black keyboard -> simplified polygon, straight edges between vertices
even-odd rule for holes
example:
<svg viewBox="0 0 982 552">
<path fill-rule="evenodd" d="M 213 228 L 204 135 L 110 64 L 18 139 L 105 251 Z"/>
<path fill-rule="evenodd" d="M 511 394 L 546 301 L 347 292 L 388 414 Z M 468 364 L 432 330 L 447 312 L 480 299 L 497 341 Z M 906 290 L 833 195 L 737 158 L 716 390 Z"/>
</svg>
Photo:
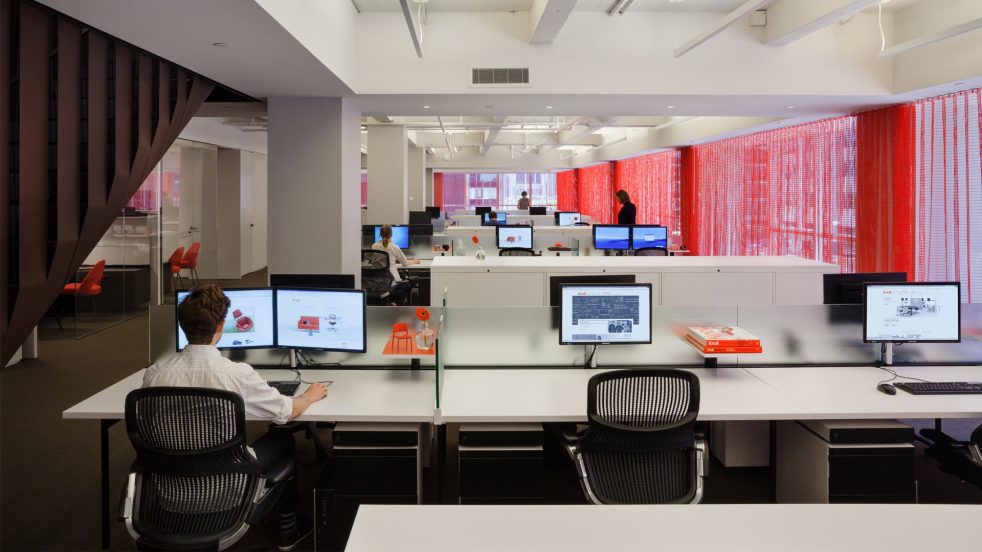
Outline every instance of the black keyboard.
<svg viewBox="0 0 982 552">
<path fill-rule="evenodd" d="M 896 387 L 915 395 L 937 395 L 960 394 L 982 394 L 982 382 L 905 382 L 895 384 Z"/>
<path fill-rule="evenodd" d="M 300 385 L 300 381 L 293 380 L 291 381 L 268 381 L 267 383 L 283 395 L 292 397 Z"/>
</svg>

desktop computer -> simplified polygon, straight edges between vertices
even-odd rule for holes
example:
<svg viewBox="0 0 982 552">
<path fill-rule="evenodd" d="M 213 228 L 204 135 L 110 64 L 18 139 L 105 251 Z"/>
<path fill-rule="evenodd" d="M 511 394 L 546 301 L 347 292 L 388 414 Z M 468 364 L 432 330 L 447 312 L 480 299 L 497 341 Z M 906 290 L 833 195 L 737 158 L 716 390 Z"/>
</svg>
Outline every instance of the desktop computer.
<svg viewBox="0 0 982 552">
<path fill-rule="evenodd" d="M 482 206 L 478 207 L 475 207 L 475 214 L 479 216 L 482 216 L 492 211 L 492 207 L 488 206 Z"/>
<path fill-rule="evenodd" d="M 276 347 L 275 300 L 272 288 L 245 288 L 225 290 L 224 293 L 231 302 L 223 325 L 222 336 L 216 347 L 223 350 L 236 349 L 271 348 Z M 188 340 L 180 326 L 176 314 L 175 319 L 177 341 L 176 345 L 177 351 L 183 350 L 188 344 Z M 190 293 L 189 291 L 177 291 L 176 306 L 178 307 Z"/>
<path fill-rule="evenodd" d="M 639 344 L 651 343 L 652 333 L 651 284 L 566 284 L 560 286 L 560 345 Z"/>
<path fill-rule="evenodd" d="M 630 245 L 631 227 L 622 225 L 593 225 L 593 238 L 594 248 L 598 250 L 604 250 L 625 251 L 629 249 Z"/>
<path fill-rule="evenodd" d="M 364 290 L 324 290 L 275 288 L 277 343 L 279 347 L 300 350 L 340 351 L 362 353 L 366 352 L 366 303 Z"/>
<path fill-rule="evenodd" d="M 635 225 L 631 227 L 631 249 L 636 250 L 651 248 L 667 248 L 668 244 L 668 234 L 667 227 L 658 225 Z"/>
<path fill-rule="evenodd" d="M 526 249 L 531 249 L 533 241 L 533 229 L 531 226 L 517 225 L 501 225 L 496 228 L 497 247 L 500 249 L 519 248 Z"/>
<path fill-rule="evenodd" d="M 408 225 L 391 225 L 392 229 L 392 240 L 400 249 L 408 249 L 410 246 L 410 234 Z M 376 225 L 374 228 L 374 241 L 377 242 L 381 240 L 381 225 Z"/>
<path fill-rule="evenodd" d="M 529 206 L 529 215 L 547 215 L 547 210 L 545 206 Z"/>
<path fill-rule="evenodd" d="M 490 212 L 482 214 L 482 225 L 501 224 L 507 224 L 507 214 L 503 212 L 496 212 L 496 219 L 493 221 L 490 220 Z"/>
<path fill-rule="evenodd" d="M 409 225 L 426 225 L 430 224 L 433 217 L 431 215 L 428 211 L 409 211 Z"/>
<path fill-rule="evenodd" d="M 581 221 L 581 214 L 578 212 L 555 212 L 556 226 L 574 226 Z"/>
</svg>

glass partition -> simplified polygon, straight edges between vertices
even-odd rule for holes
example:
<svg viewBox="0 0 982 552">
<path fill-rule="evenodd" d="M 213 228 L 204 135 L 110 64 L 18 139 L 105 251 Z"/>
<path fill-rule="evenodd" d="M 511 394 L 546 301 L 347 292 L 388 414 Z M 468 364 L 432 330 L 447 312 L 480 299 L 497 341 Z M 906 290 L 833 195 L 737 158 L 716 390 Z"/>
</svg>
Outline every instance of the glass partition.
<svg viewBox="0 0 982 552">
<path fill-rule="evenodd" d="M 435 365 L 436 369 L 435 386 L 435 407 L 440 408 L 442 400 L 442 393 L 444 386 L 444 379 L 445 369 L 444 362 L 445 356 L 444 345 L 446 341 L 443 339 L 444 325 L 444 314 L 440 314 L 438 319 L 437 330 Z"/>
</svg>

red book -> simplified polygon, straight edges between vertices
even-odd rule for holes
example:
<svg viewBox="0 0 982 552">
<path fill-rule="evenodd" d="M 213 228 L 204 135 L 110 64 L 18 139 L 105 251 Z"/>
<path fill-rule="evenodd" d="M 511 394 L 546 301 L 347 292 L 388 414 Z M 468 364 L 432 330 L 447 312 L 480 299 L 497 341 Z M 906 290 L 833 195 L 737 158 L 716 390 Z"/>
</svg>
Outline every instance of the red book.
<svg viewBox="0 0 982 552">
<path fill-rule="evenodd" d="M 686 341 L 705 354 L 734 353 L 761 353 L 762 349 L 759 345 L 755 346 L 719 346 L 703 345 L 695 341 L 692 337 L 686 336 Z"/>
<path fill-rule="evenodd" d="M 738 327 L 689 327 L 687 336 L 696 343 L 702 346 L 749 347 L 760 347 L 760 342 L 759 338 L 749 332 Z"/>
</svg>

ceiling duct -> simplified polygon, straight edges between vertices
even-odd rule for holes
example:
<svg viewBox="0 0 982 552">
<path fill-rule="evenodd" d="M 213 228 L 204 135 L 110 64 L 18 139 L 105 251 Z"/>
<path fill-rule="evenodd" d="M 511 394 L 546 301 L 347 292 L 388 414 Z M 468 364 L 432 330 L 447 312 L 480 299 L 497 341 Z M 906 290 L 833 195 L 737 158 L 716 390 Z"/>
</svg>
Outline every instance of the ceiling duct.
<svg viewBox="0 0 982 552">
<path fill-rule="evenodd" d="M 528 67 L 522 68 L 472 68 L 470 84 L 477 87 L 518 86 L 528 86 L 530 83 L 530 71 Z"/>
</svg>

